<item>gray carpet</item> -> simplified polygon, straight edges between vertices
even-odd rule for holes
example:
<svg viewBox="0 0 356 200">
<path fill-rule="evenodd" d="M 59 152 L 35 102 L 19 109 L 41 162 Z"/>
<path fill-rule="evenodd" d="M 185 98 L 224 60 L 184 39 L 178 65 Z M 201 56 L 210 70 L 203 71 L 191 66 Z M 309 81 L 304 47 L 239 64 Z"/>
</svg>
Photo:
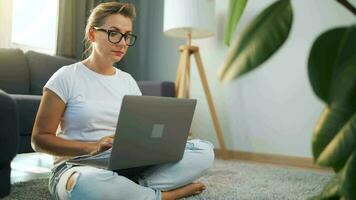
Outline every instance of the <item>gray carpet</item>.
<svg viewBox="0 0 356 200">
<path fill-rule="evenodd" d="M 243 200 L 248 199 L 269 199 L 274 200 L 279 199 L 283 200 L 290 199 L 306 199 L 319 193 L 323 187 L 332 177 L 332 173 L 289 167 L 250 163 L 241 161 L 227 161 L 217 160 L 212 168 L 200 181 L 206 183 L 208 189 L 198 196 L 187 198 L 185 200 L 222 200 L 239 199 Z M 29 200 L 34 200 L 49 199 L 46 179 L 42 179 L 19 183 L 13 185 L 11 195 L 3 199 L 10 200 L 20 200 L 24 199 Z"/>
</svg>

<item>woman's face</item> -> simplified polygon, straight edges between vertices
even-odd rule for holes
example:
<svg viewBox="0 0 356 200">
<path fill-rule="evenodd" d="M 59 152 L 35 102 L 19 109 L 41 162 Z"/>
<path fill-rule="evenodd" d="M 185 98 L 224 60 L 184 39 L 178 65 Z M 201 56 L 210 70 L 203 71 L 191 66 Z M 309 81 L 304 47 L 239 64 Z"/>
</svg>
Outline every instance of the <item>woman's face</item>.
<svg viewBox="0 0 356 200">
<path fill-rule="evenodd" d="M 121 41 L 115 44 L 108 40 L 108 33 L 102 30 L 106 30 L 117 31 L 112 34 L 115 36 L 110 38 L 120 38 L 121 35 L 117 32 L 124 34 L 132 34 L 132 23 L 131 19 L 120 14 L 113 14 L 106 17 L 105 23 L 100 27 L 95 27 L 102 29 L 101 31 L 96 30 L 92 28 L 93 39 L 92 41 L 94 53 L 98 54 L 101 57 L 105 59 L 110 59 L 111 62 L 117 62 L 121 60 L 126 53 L 128 49 L 128 45 L 126 43 L 124 38 L 121 39 Z"/>
</svg>

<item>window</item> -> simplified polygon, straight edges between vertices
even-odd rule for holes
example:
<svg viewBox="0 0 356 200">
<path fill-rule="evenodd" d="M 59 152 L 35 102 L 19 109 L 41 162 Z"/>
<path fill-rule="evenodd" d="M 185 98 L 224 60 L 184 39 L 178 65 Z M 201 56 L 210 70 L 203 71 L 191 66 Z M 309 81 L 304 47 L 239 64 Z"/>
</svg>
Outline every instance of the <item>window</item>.
<svg viewBox="0 0 356 200">
<path fill-rule="evenodd" d="M 11 40 L 12 46 L 18 47 L 27 50 L 34 50 L 50 54 L 54 54 L 56 47 L 57 26 L 58 16 L 58 0 L 13 0 L 12 9 L 12 21 Z"/>
</svg>

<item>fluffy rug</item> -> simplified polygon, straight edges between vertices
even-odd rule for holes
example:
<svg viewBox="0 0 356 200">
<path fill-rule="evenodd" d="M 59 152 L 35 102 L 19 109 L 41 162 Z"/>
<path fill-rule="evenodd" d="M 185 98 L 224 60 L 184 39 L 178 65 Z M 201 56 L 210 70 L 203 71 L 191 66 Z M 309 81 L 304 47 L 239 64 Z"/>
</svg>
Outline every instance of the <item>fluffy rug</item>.
<svg viewBox="0 0 356 200">
<path fill-rule="evenodd" d="M 188 198 L 185 200 L 222 200 L 239 199 L 243 200 L 248 199 L 272 199 L 270 200 L 283 199 L 306 199 L 319 193 L 323 187 L 331 178 L 333 174 L 329 172 L 325 172 L 289 167 L 252 163 L 241 161 L 229 161 L 217 160 L 211 170 L 203 177 L 199 180 L 207 184 L 207 190 L 200 195 Z M 49 195 L 47 185 L 47 179 L 40 179 L 14 184 L 10 195 L 3 199 L 10 200 L 20 200 L 24 199 L 29 200 L 34 200 L 49 199 Z"/>
</svg>

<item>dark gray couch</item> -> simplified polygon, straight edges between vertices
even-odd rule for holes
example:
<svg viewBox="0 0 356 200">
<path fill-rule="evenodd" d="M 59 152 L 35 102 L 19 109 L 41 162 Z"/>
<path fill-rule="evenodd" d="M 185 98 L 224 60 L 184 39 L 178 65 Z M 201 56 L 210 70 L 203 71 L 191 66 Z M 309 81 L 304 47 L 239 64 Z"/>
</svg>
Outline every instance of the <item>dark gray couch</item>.
<svg viewBox="0 0 356 200">
<path fill-rule="evenodd" d="M 16 154 L 17 149 L 18 145 L 18 131 L 17 127 L 18 120 L 17 109 L 15 100 L 8 95 L 4 92 L 0 90 L 0 125 L 1 123 L 0 132 L 0 198 L 8 194 L 10 189 L 10 162 Z"/>
<path fill-rule="evenodd" d="M 8 194 L 10 175 L 10 162 L 17 153 L 32 152 L 31 144 L 31 134 L 34 121 L 40 101 L 43 87 L 52 74 L 61 67 L 76 62 L 75 60 L 57 56 L 52 56 L 30 51 L 25 53 L 18 49 L 0 49 L 0 140 L 0 197 L 4 194 Z M 170 82 L 154 81 L 139 81 L 138 83 L 143 95 L 162 96 L 174 97 L 174 83 Z"/>
</svg>

